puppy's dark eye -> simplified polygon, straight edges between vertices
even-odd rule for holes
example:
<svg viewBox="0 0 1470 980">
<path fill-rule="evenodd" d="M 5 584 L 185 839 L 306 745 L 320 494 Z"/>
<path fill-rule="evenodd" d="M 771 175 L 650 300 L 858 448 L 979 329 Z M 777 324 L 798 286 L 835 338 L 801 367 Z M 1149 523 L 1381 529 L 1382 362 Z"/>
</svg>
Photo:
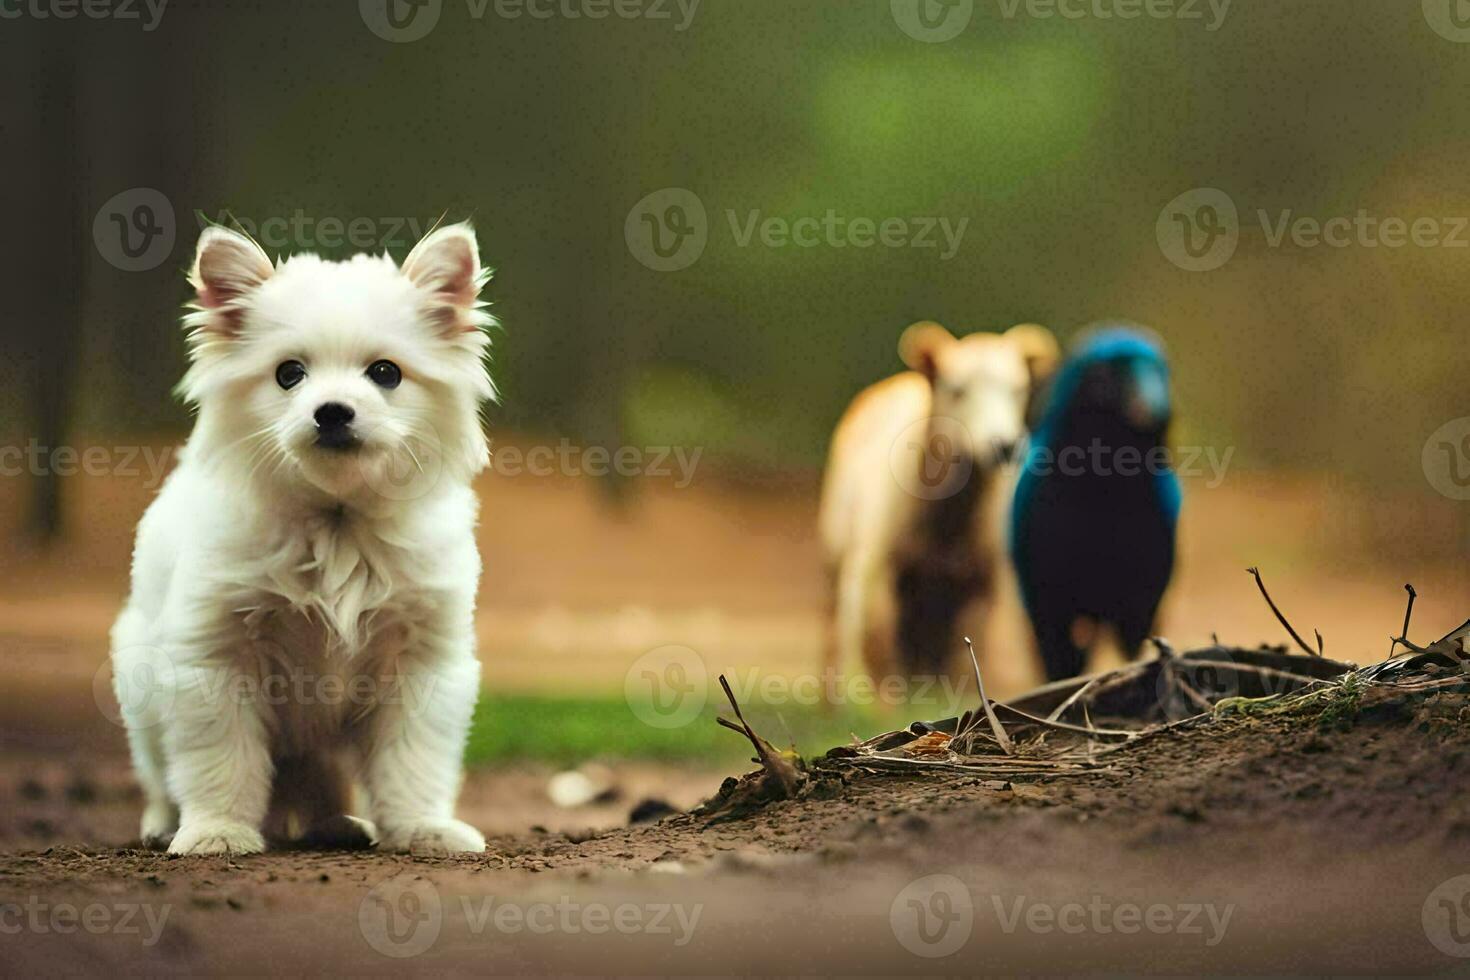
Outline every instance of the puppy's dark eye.
<svg viewBox="0 0 1470 980">
<path fill-rule="evenodd" d="M 288 360 L 281 363 L 277 368 L 275 374 L 276 381 L 281 388 L 289 390 L 299 383 L 306 376 L 306 367 L 298 360 Z"/>
<path fill-rule="evenodd" d="M 366 373 L 368 378 L 375 384 L 386 389 L 392 389 L 398 387 L 402 379 L 401 369 L 393 362 L 388 360 L 378 360 L 369 366 Z"/>
</svg>

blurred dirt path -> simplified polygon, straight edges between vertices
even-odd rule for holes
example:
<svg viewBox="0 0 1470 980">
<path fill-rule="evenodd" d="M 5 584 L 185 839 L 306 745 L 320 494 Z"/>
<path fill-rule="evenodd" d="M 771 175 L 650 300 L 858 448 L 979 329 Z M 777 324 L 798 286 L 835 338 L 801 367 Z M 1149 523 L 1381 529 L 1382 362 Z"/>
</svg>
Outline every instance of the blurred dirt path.
<svg viewBox="0 0 1470 980">
<path fill-rule="evenodd" d="M 396 855 L 287 852 L 254 857 L 174 859 L 95 839 L 0 856 L 0 961 L 7 972 L 214 973 L 770 973 L 1095 972 L 1256 973 L 1418 972 L 1464 965 L 1470 866 L 1470 703 L 1463 698 L 1427 713 L 1421 705 L 1366 706 L 1354 729 L 1336 732 L 1302 719 L 1225 720 L 1146 741 L 1108 772 L 1032 785 L 938 778 L 852 778 L 832 799 L 785 802 L 736 818 L 676 816 L 650 826 L 586 833 L 501 833 L 484 856 L 421 860 Z M 46 788 L 2 806 L 39 813 L 106 805 L 105 792 Z M 487 799 L 470 806 L 470 819 L 488 816 L 497 804 Z"/>
</svg>

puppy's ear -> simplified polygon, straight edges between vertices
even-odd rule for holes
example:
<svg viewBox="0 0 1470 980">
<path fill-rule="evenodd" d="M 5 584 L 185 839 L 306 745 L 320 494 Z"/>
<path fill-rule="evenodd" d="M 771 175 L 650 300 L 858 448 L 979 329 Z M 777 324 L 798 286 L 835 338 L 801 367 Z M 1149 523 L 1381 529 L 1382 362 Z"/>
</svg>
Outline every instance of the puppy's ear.
<svg viewBox="0 0 1470 980">
<path fill-rule="evenodd" d="M 898 348 L 900 358 L 910 368 L 923 374 L 932 381 L 937 373 L 937 361 L 940 351 L 956 341 L 953 335 L 942 326 L 931 321 L 922 321 L 909 326 L 900 337 Z"/>
<path fill-rule="evenodd" d="M 253 240 L 229 229 L 213 226 L 205 229 L 200 236 L 189 281 L 196 291 L 198 308 L 206 314 L 199 324 L 204 330 L 213 330 L 228 336 L 236 333 L 246 298 L 272 275 L 273 267 L 268 257 Z"/>
<path fill-rule="evenodd" d="M 481 268 L 476 237 L 468 222 L 435 229 L 415 246 L 403 263 L 402 272 L 429 296 L 427 314 L 446 332 L 475 331 L 484 319 L 476 315 L 479 292 L 490 274 Z"/>
<path fill-rule="evenodd" d="M 1060 348 L 1053 334 L 1043 326 L 1028 323 L 1014 326 L 1004 334 L 1005 338 L 1015 344 L 1020 350 L 1030 372 L 1033 388 L 1043 383 L 1057 370 L 1061 357 Z"/>
</svg>

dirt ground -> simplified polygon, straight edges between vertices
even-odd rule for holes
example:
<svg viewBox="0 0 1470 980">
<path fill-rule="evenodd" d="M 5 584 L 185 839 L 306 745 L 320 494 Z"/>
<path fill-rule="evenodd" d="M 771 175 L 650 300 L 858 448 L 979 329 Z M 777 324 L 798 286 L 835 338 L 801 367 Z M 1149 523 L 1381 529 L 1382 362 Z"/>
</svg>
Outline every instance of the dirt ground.
<svg viewBox="0 0 1470 980">
<path fill-rule="evenodd" d="M 1146 739 L 1104 771 L 1032 784 L 949 776 L 851 777 L 820 799 L 778 802 L 746 815 L 675 815 L 651 825 L 584 830 L 511 828 L 495 800 L 529 775 L 477 775 L 466 797 L 465 816 L 498 829 L 485 856 L 429 860 L 371 853 L 282 853 L 246 858 L 171 858 L 128 845 L 130 791 L 119 775 L 121 760 L 94 768 L 8 759 L 3 771 L 6 852 L 0 863 L 0 948 L 7 973 L 534 973 L 841 973 L 1020 972 L 1401 973 L 1463 968 L 1470 953 L 1470 883 L 1456 878 L 1470 869 L 1470 698 L 1424 703 L 1370 700 L 1346 732 L 1303 717 L 1224 719 Z M 572 817 L 591 827 L 609 816 L 590 812 Z"/>
<path fill-rule="evenodd" d="M 470 773 L 460 813 L 492 836 L 486 856 L 437 861 L 368 853 L 282 853 L 244 859 L 177 859 L 132 849 L 138 812 L 120 729 L 106 717 L 106 631 L 124 593 L 130 531 L 152 491 L 143 486 L 78 479 L 68 539 L 44 553 L 11 547 L 0 563 L 0 972 L 730 973 L 1145 972 L 1418 972 L 1466 967 L 1469 943 L 1470 835 L 1465 727 L 1426 733 L 1410 713 L 1382 711 L 1343 733 L 1261 720 L 1233 720 L 1147 742 L 1104 774 L 1012 787 L 944 779 L 854 779 L 833 799 L 786 802 L 738 819 L 675 818 L 629 828 L 629 810 L 647 796 L 688 809 L 714 792 L 727 773 L 615 762 L 618 799 L 568 811 L 546 801 L 546 770 L 530 767 Z M 823 602 L 812 486 L 652 488 L 618 516 L 573 481 L 491 481 L 480 540 L 488 567 L 478 620 L 487 685 L 503 690 L 616 692 L 637 656 L 660 644 L 687 643 L 718 668 L 795 675 L 816 664 Z M 1465 620 L 1466 570 L 1414 544 L 1460 533 L 1426 510 L 1342 496 L 1325 483 L 1242 477 L 1192 495 L 1165 629 L 1178 646 L 1282 638 L 1243 568 L 1257 563 L 1298 627 L 1323 629 L 1329 655 L 1361 663 L 1381 659 L 1402 619 L 1404 581 L 1420 588 L 1414 635 L 1432 639 Z M 1013 624 L 985 668 L 997 695 L 1015 694 L 1035 678 L 1020 626 Z M 1403 537 L 1394 550 L 1359 529 L 1392 526 Z"/>
</svg>

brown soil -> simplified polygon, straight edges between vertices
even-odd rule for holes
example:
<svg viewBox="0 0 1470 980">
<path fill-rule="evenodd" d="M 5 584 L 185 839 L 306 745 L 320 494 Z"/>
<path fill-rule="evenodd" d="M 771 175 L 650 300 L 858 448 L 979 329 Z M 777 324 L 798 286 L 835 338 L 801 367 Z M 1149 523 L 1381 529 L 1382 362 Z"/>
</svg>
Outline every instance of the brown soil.
<svg viewBox="0 0 1470 980">
<path fill-rule="evenodd" d="M 588 973 L 1149 971 L 1154 972 L 1421 972 L 1465 964 L 1436 949 L 1423 916 L 1440 913 L 1431 892 L 1470 866 L 1470 699 L 1380 700 L 1369 693 L 1358 715 L 1331 726 L 1301 714 L 1222 719 L 1145 739 L 1104 771 L 1031 785 L 941 776 L 829 779 L 830 798 L 779 802 L 745 814 L 679 815 L 653 825 L 588 832 L 510 832 L 494 815 L 504 796 L 526 795 L 531 774 L 477 775 L 466 796 L 466 817 L 500 829 L 485 856 L 435 861 L 372 853 L 281 853 L 249 858 L 176 859 L 128 847 L 123 827 L 136 806 L 115 762 L 81 773 L 75 765 L 8 760 L 0 802 L 6 848 L 50 846 L 0 855 L 0 921 L 3 961 L 7 972 L 243 972 Z M 973 930 L 957 951 L 933 960 L 916 954 L 905 887 L 934 873 L 957 877 L 971 901 Z M 67 902 L 107 927 L 59 934 L 43 916 Z M 1159 927 L 1124 931 L 1134 906 Z M 132 933 L 121 930 L 122 909 L 137 904 Z"/>
<path fill-rule="evenodd" d="M 120 730 L 105 717 L 106 631 L 122 600 L 131 532 L 152 491 L 134 481 L 79 478 L 71 485 L 69 538 L 45 552 L 0 548 L 0 918 L 0 973 L 494 973 L 1194 971 L 1225 972 L 1425 971 L 1469 964 L 1439 951 L 1422 919 L 1444 895 L 1431 891 L 1470 869 L 1465 725 L 1427 733 L 1405 712 L 1370 712 L 1344 733 L 1285 718 L 1227 719 L 1144 743 L 1104 774 L 1008 788 L 936 778 L 854 778 L 832 799 L 785 802 L 734 819 L 675 817 L 653 826 L 626 828 L 629 809 L 645 795 L 688 807 L 715 791 L 723 774 L 620 764 L 620 800 L 564 811 L 546 803 L 544 770 L 472 772 L 460 813 L 493 837 L 485 857 L 428 861 L 370 853 L 280 853 L 246 859 L 179 859 L 130 849 L 139 811 Z M 627 667 L 648 648 L 688 643 L 715 665 L 788 675 L 811 670 L 818 658 L 823 603 L 813 485 L 753 492 L 701 480 L 685 491 L 652 485 L 626 513 L 609 512 L 578 480 L 487 480 L 481 546 L 487 562 L 478 623 L 487 686 L 497 689 L 620 691 Z M 1414 523 L 1421 509 L 1337 496 L 1331 484 L 1233 475 L 1222 487 L 1193 494 L 1165 630 L 1178 646 L 1281 637 L 1243 568 L 1256 563 L 1299 628 L 1322 627 L 1331 656 L 1363 663 L 1380 658 L 1402 620 L 1403 581 L 1420 587 L 1414 636 L 1436 637 L 1464 620 L 1465 567 L 1419 544 L 1460 540 L 1441 527 Z M 898 937 L 917 921 L 904 888 L 935 873 L 955 876 L 973 904 L 972 933 L 947 957 L 920 957 Z M 1195 932 L 1047 927 L 1045 912 L 1075 912 L 1079 903 L 1116 911 L 1157 906 L 1183 917 L 1192 904 L 1231 914 L 1223 939 Z M 985 673 L 997 696 L 1016 693 L 1036 679 L 1021 629 L 1014 626 Z M 687 942 L 665 916 L 628 935 L 596 918 L 631 903 L 651 918 L 661 903 L 697 920 Z M 541 932 L 513 919 L 570 903 L 583 913 Z M 0 487 L 0 522 L 9 540 L 19 502 L 14 480 Z M 1397 553 L 1357 531 L 1393 527 Z"/>
</svg>

